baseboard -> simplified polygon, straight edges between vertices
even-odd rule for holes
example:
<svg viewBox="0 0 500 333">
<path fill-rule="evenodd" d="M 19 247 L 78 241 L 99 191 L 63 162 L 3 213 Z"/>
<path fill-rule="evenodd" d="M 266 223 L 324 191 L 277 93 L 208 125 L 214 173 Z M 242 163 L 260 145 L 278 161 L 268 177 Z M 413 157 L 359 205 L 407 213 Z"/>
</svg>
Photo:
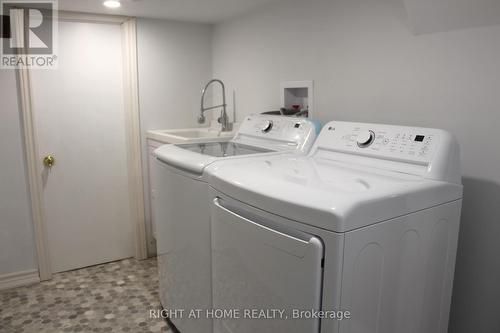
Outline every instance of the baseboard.
<svg viewBox="0 0 500 333">
<path fill-rule="evenodd" d="M 23 271 L 0 275 L 0 290 L 8 289 L 22 286 L 37 283 L 41 281 L 39 275 L 38 270 L 27 270 Z"/>
</svg>

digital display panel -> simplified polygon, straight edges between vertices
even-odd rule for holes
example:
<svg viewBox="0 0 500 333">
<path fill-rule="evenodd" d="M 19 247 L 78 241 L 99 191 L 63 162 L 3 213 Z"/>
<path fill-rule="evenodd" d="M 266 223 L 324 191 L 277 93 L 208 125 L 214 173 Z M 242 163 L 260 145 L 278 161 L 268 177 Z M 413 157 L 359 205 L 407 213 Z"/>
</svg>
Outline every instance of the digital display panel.
<svg viewBox="0 0 500 333">
<path fill-rule="evenodd" d="M 415 139 L 414 140 L 414 141 L 419 142 L 423 142 L 423 141 L 425 137 L 426 136 L 420 135 L 416 135 Z"/>
</svg>

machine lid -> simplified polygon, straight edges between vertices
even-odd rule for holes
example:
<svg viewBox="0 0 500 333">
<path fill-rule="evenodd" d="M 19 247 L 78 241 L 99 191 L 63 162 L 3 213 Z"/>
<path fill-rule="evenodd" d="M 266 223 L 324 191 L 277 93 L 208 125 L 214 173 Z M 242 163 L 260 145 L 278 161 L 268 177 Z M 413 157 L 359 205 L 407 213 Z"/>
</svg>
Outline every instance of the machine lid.
<svg viewBox="0 0 500 333">
<path fill-rule="evenodd" d="M 245 155 L 249 155 L 261 153 L 272 152 L 276 150 L 267 149 L 243 144 L 229 141 L 230 142 L 212 142 L 206 143 L 184 144 L 177 144 L 176 146 L 183 149 L 193 152 L 205 155 L 216 157 L 223 157 Z"/>
<path fill-rule="evenodd" d="M 235 199 L 277 215 L 317 227 L 337 232 L 344 232 L 411 213 L 440 204 L 456 200 L 462 197 L 462 185 L 425 179 L 419 176 L 383 170 L 317 157 L 283 155 L 256 158 L 245 162 L 235 160 L 223 163 L 215 163 L 206 169 L 210 185 L 217 190 Z"/>
<path fill-rule="evenodd" d="M 222 158 L 240 156 L 252 156 L 256 154 L 266 154 L 276 152 L 272 150 L 258 147 L 254 147 L 232 142 L 217 142 L 190 144 L 170 145 L 165 145 L 155 150 L 155 155 L 157 159 L 169 165 L 197 175 L 201 175 L 206 167 L 215 161 Z"/>
<path fill-rule="evenodd" d="M 155 151 L 155 155 L 159 160 L 172 166 L 201 176 L 205 167 L 217 160 L 233 157 L 253 156 L 257 154 L 267 154 L 281 152 L 291 152 L 301 154 L 308 153 L 313 144 L 316 137 L 315 125 L 307 119 L 264 115 L 251 115 L 246 117 L 240 126 L 235 136 L 231 141 L 189 144 L 169 145 L 162 146 Z"/>
</svg>

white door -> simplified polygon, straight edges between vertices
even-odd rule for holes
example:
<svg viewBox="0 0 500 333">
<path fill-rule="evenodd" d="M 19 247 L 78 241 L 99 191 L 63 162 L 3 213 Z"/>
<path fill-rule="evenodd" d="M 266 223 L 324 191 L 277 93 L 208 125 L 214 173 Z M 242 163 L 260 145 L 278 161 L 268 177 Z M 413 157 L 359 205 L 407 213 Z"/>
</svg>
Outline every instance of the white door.
<svg viewBox="0 0 500 333">
<path fill-rule="evenodd" d="M 211 206 L 213 298 L 213 309 L 236 309 L 240 311 L 240 318 L 223 317 L 214 319 L 214 333 L 252 333 L 256 332 L 269 333 L 285 332 L 290 333 L 310 333 L 319 332 L 319 319 L 307 317 L 294 316 L 294 310 L 321 310 L 321 304 L 323 243 L 316 237 L 290 228 L 239 204 L 216 198 Z M 264 310 L 281 309 L 284 313 L 266 312 L 263 318 L 260 313 L 246 312 L 250 309 Z"/>
<path fill-rule="evenodd" d="M 122 50 L 120 25 L 62 22 L 59 26 L 59 70 L 32 70 L 33 101 L 36 117 L 39 143 L 40 159 L 52 153 L 56 163 L 50 168 L 45 167 L 40 171 L 44 185 L 44 194 L 49 253 L 53 272 L 64 271 L 133 256 L 134 247 L 129 200 L 122 76 Z"/>
</svg>

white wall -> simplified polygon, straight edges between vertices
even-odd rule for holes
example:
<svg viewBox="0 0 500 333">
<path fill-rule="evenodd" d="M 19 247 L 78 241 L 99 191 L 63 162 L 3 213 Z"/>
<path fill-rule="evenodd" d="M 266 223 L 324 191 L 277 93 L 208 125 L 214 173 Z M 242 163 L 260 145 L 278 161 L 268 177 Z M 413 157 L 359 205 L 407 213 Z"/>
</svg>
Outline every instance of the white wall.
<svg viewBox="0 0 500 333">
<path fill-rule="evenodd" d="M 144 178 L 148 229 L 150 231 L 149 200 L 149 195 L 147 167 L 147 151 L 145 135 L 147 130 L 177 128 L 197 127 L 197 117 L 200 107 L 200 92 L 204 85 L 211 77 L 212 70 L 211 45 L 212 29 L 211 25 L 148 19 L 138 19 L 138 49 L 140 108 L 143 151 L 143 167 L 145 174 Z M 150 251 L 155 250 L 150 242 Z"/>
<path fill-rule="evenodd" d="M 397 0 L 404 1 L 408 16 L 408 20 L 413 31 L 417 33 L 422 33 L 437 32 L 490 25 L 500 24 L 500 2 L 496 0 L 477 0 L 471 1 L 465 0 Z"/>
<path fill-rule="evenodd" d="M 0 73 L 0 275 L 27 270 L 37 269 L 35 258 L 33 231 L 31 217 L 29 199 L 27 192 L 25 165 L 20 128 L 20 121 L 16 88 L 16 80 L 14 71 L 2 69 Z"/>
<path fill-rule="evenodd" d="M 268 6 L 256 12 L 215 26 L 213 41 L 213 74 L 227 82 L 230 90 L 235 89 L 237 113 L 239 120 L 246 114 L 278 108 L 280 102 L 279 85 L 282 80 L 315 80 L 315 116 L 324 122 L 332 119 L 414 125 L 447 129 L 456 135 L 461 145 L 465 191 L 462 222 L 450 327 L 450 332 L 500 332 L 498 313 L 500 306 L 500 260 L 496 257 L 500 251 L 500 160 L 498 130 L 500 124 L 500 26 L 495 26 L 416 36 L 412 35 L 405 22 L 399 4 L 388 0 L 289 0 Z"/>
</svg>

